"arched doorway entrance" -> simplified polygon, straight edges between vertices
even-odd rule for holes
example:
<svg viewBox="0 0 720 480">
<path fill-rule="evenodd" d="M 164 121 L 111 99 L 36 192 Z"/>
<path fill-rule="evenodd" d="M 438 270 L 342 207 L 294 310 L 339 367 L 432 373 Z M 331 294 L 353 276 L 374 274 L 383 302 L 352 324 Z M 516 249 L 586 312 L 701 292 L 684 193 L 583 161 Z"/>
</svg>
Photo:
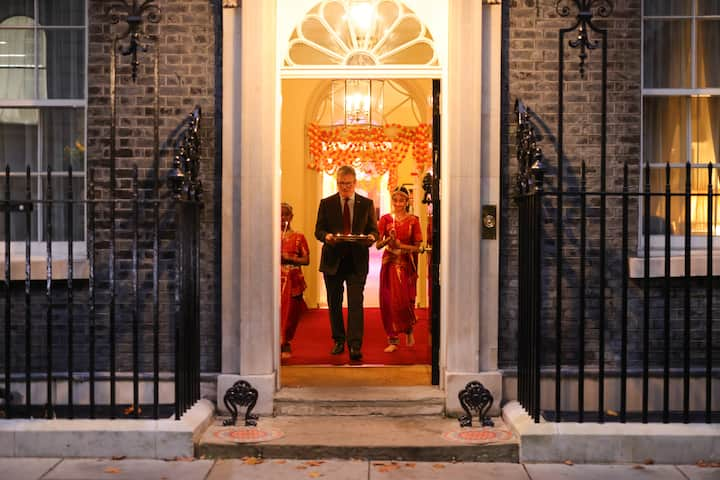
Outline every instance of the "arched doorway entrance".
<svg viewBox="0 0 720 480">
<path fill-rule="evenodd" d="M 401 185 L 411 193 L 410 211 L 420 220 L 422 237 L 426 240 L 432 223 L 432 205 L 423 203 L 422 177 L 432 176 L 432 79 L 441 75 L 433 36 L 418 16 L 401 1 L 369 1 L 327 0 L 312 5 L 292 30 L 281 70 L 283 103 L 281 118 L 281 198 L 295 207 L 293 229 L 306 233 L 310 247 L 310 265 L 305 270 L 305 300 L 310 308 L 303 313 L 292 342 L 286 340 L 293 330 L 281 327 L 280 335 L 285 342 L 282 355 L 281 384 L 293 386 L 344 383 L 349 374 L 358 383 L 392 385 L 391 376 L 407 384 L 438 384 L 439 362 L 431 347 L 439 347 L 439 323 L 432 324 L 429 255 L 417 255 L 418 290 L 415 308 L 415 345 L 392 352 L 383 352 L 387 345 L 378 305 L 382 251 L 370 246 L 370 266 L 365 289 L 365 329 L 363 345 L 365 370 L 361 376 L 351 367 L 346 356 L 329 356 L 331 341 L 324 284 L 317 267 L 321 244 L 313 238 L 315 216 L 319 199 L 336 193 L 333 174 L 340 165 L 351 165 L 358 172 L 358 191 L 374 201 L 378 218 L 391 212 L 390 192 Z M 413 69 L 412 73 L 383 78 L 384 69 Z M 435 318 L 439 319 L 439 303 L 435 301 Z M 423 252 L 430 243 L 423 242 Z M 367 376 L 368 368 L 375 376 Z"/>
<path fill-rule="evenodd" d="M 291 386 L 345 383 L 345 376 L 357 375 L 356 384 L 430 384 L 432 380 L 432 346 L 439 330 L 431 331 L 431 303 L 439 311 L 439 302 L 432 303 L 430 272 L 432 205 L 423 189 L 423 179 L 432 178 L 432 79 L 336 80 L 306 78 L 282 80 L 281 153 L 281 198 L 293 207 L 292 237 L 304 232 L 310 249 L 310 265 L 304 268 L 306 310 L 299 314 L 298 330 L 282 329 L 283 319 L 281 314 L 281 338 L 287 342 L 281 355 L 281 385 Z M 384 352 L 387 342 L 379 310 L 379 280 L 383 250 L 370 246 L 369 272 L 364 292 L 365 328 L 363 346 L 365 371 L 360 374 L 357 368 L 334 368 L 340 366 L 350 367 L 347 356 L 329 356 L 332 340 L 330 335 L 324 282 L 318 268 L 321 246 L 312 236 L 319 199 L 336 193 L 334 173 L 341 164 L 353 164 L 358 174 L 358 192 L 374 201 L 378 218 L 391 212 L 391 191 L 399 186 L 410 192 L 409 213 L 418 219 L 416 235 L 422 236 L 422 253 L 411 257 L 416 280 L 414 343 L 411 347 L 400 341 L 396 351 Z M 359 104 L 349 110 L 354 88 L 359 86 Z M 363 101 L 362 86 L 367 97 L 367 116 L 362 113 Z"/>
<path fill-rule="evenodd" d="M 259 413 L 272 412 L 273 398 L 278 385 L 279 356 L 278 308 L 279 280 L 279 206 L 281 201 L 280 126 L 281 78 L 354 79 L 365 66 L 348 65 L 342 68 L 317 66 L 293 72 L 283 66 L 288 40 L 301 19 L 318 3 L 313 0 L 268 2 L 242 2 L 241 8 L 226 8 L 223 13 L 223 38 L 222 339 L 222 373 L 218 378 L 218 397 L 237 379 L 248 380 L 260 390 Z M 441 78 L 445 93 L 440 98 L 443 170 L 440 183 L 443 206 L 440 215 L 443 241 L 439 274 L 443 286 L 441 302 L 440 386 L 445 390 L 447 410 L 459 410 L 456 393 L 468 380 L 480 380 L 501 398 L 501 377 L 497 369 L 498 289 L 498 241 L 480 239 L 480 215 L 482 204 L 497 204 L 499 198 L 501 11 L 500 2 L 455 0 L 405 0 L 432 33 L 438 60 L 436 75 L 421 74 L 417 68 L 393 64 L 375 68 L 361 78 Z"/>
</svg>

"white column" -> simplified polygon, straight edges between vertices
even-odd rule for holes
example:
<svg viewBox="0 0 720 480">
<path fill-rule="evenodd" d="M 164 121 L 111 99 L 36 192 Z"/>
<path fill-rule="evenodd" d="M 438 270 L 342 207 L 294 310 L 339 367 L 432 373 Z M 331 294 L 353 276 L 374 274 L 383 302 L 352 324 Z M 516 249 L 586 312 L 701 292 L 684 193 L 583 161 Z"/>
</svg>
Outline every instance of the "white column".
<svg viewBox="0 0 720 480">
<path fill-rule="evenodd" d="M 501 34 L 502 22 L 500 2 L 490 2 L 494 4 L 484 6 L 483 23 L 483 69 L 484 73 L 482 89 L 482 131 L 481 200 L 483 205 L 495 205 L 497 209 L 496 228 L 499 237 L 501 171 L 500 166 L 501 153 L 500 142 L 502 116 L 501 115 Z M 481 267 L 480 290 L 481 306 L 480 341 L 480 354 L 479 363 L 481 372 L 497 370 L 498 363 L 499 313 L 499 240 L 480 240 L 480 263 Z"/>
<path fill-rule="evenodd" d="M 490 8 L 497 8 L 499 13 L 500 6 L 488 6 L 477 0 L 450 0 L 449 25 L 449 52 L 447 96 L 447 133 L 444 137 L 446 156 L 443 160 L 441 199 L 443 203 L 443 221 L 441 262 L 442 304 L 444 329 L 446 406 L 449 412 L 461 412 L 456 393 L 472 380 L 480 380 L 500 403 L 502 379 L 496 369 L 498 301 L 497 289 L 498 275 L 497 240 L 480 240 L 482 203 L 497 203 L 499 188 L 499 166 L 491 167 L 493 162 L 499 165 L 499 103 L 500 53 L 499 32 L 489 31 L 489 23 L 485 16 Z M 491 41 L 491 33 L 497 34 L 497 42 Z M 495 414 L 500 410 L 494 405 Z M 497 82 L 490 81 L 496 75 Z"/>
<path fill-rule="evenodd" d="M 246 380 L 259 390 L 260 396 L 256 410 L 260 413 L 271 413 L 275 382 L 275 325 L 277 321 L 277 240 L 274 234 L 278 210 L 276 176 L 278 170 L 276 150 L 276 128 L 277 68 L 275 62 L 267 59 L 275 59 L 275 2 L 244 0 L 239 8 L 223 8 L 223 111 L 222 276 L 222 374 L 218 379 L 218 406 L 222 408 L 222 398 L 227 388 L 240 379 Z"/>
</svg>

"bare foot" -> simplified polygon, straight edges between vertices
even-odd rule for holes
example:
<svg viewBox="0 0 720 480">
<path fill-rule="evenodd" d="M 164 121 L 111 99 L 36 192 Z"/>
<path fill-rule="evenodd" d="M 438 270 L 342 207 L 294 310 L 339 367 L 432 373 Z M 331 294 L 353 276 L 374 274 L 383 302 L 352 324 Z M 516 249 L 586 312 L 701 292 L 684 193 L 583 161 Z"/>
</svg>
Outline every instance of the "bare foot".
<svg viewBox="0 0 720 480">
<path fill-rule="evenodd" d="M 398 348 L 398 346 L 394 344 L 389 344 L 384 350 L 385 353 L 390 353 L 395 352 Z"/>
<path fill-rule="evenodd" d="M 416 343 L 415 342 L 414 336 L 412 332 L 411 332 L 406 335 L 406 345 L 408 346 L 412 346 Z"/>
</svg>

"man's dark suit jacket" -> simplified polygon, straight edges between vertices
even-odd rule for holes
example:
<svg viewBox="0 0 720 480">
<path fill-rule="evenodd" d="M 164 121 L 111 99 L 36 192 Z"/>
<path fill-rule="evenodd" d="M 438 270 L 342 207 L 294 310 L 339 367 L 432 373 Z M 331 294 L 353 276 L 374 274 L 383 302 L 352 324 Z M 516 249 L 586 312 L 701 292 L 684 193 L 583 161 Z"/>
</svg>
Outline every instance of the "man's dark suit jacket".
<svg viewBox="0 0 720 480">
<path fill-rule="evenodd" d="M 341 201 L 339 192 L 321 200 L 318 210 L 315 232 L 315 238 L 323 243 L 319 271 L 332 275 L 337 273 L 341 258 L 349 252 L 352 256 L 356 274 L 364 275 L 368 274 L 369 252 L 368 244 L 363 243 L 349 242 L 345 243 L 341 242 L 331 245 L 325 243 L 326 234 L 332 234 L 343 233 L 343 221 Z M 376 215 L 373 201 L 360 195 L 356 191 L 353 211 L 352 234 L 374 235 L 377 240 L 378 234 Z"/>
</svg>

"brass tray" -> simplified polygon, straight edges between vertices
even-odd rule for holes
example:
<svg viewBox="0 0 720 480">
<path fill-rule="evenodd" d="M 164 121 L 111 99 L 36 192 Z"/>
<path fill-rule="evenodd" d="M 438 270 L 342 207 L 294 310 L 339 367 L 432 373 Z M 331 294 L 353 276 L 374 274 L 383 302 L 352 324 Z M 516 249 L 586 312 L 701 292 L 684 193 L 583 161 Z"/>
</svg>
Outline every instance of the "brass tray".
<svg viewBox="0 0 720 480">
<path fill-rule="evenodd" d="M 347 242 L 365 242 L 369 241 L 369 236 L 362 234 L 336 234 L 334 238 L 338 241 Z"/>
</svg>

